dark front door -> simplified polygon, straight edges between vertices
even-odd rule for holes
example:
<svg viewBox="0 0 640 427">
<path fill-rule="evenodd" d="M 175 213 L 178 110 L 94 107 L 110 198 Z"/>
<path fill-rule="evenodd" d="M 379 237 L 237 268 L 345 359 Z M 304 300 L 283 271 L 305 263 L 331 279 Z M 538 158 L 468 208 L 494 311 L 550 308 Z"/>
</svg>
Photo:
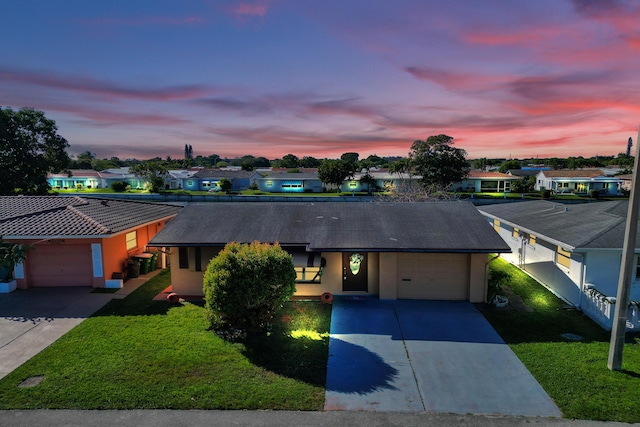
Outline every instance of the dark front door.
<svg viewBox="0 0 640 427">
<path fill-rule="evenodd" d="M 343 255 L 343 291 L 355 291 L 368 292 L 367 264 L 367 253 L 359 252 L 345 252 Z"/>
</svg>

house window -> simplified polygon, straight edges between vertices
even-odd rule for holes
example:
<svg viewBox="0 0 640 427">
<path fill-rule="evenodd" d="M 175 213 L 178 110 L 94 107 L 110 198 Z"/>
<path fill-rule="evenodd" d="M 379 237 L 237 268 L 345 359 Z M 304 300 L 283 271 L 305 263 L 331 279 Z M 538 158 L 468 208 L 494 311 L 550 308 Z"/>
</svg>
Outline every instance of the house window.
<svg viewBox="0 0 640 427">
<path fill-rule="evenodd" d="M 179 250 L 179 268 L 182 269 L 187 269 L 189 268 L 188 249 L 189 248 L 184 247 L 180 247 Z"/>
<path fill-rule="evenodd" d="M 639 280 L 640 278 L 640 256 L 636 257 L 636 280 Z"/>
<path fill-rule="evenodd" d="M 266 181 L 266 185 L 270 187 L 271 186 L 273 185 L 273 181 Z"/>
<path fill-rule="evenodd" d="M 195 250 L 195 271 L 202 271 L 201 253 L 201 249 L 200 247 L 196 247 Z"/>
<path fill-rule="evenodd" d="M 519 238 L 519 229 L 514 227 L 512 231 L 512 237 L 517 238 L 515 239 Z"/>
<path fill-rule="evenodd" d="M 349 182 L 349 188 L 357 188 L 357 182 L 353 181 Z"/>
<path fill-rule="evenodd" d="M 496 219 L 494 219 L 493 222 L 493 227 L 496 232 L 499 232 L 500 230 L 500 221 Z"/>
<path fill-rule="evenodd" d="M 202 187 L 210 187 L 211 185 L 210 181 L 203 181 L 202 183 Z"/>
<path fill-rule="evenodd" d="M 192 185 L 193 187 L 193 182 L 192 180 L 188 180 L 187 182 L 187 186 L 191 187 Z"/>
<path fill-rule="evenodd" d="M 321 267 L 295 267 L 296 275 L 296 283 L 321 283 Z"/>
<path fill-rule="evenodd" d="M 529 238 L 528 242 L 529 246 L 530 246 L 534 247 L 536 244 L 536 236 L 534 235 L 529 235 Z"/>
<path fill-rule="evenodd" d="M 570 264 L 571 254 L 570 252 L 563 249 L 562 247 L 558 246 L 557 249 L 556 260 L 557 264 L 567 268 L 570 268 Z"/>
<path fill-rule="evenodd" d="M 126 242 L 126 250 L 130 250 L 136 248 L 137 246 L 137 233 L 138 232 L 134 231 L 126 234 L 125 238 Z"/>
</svg>

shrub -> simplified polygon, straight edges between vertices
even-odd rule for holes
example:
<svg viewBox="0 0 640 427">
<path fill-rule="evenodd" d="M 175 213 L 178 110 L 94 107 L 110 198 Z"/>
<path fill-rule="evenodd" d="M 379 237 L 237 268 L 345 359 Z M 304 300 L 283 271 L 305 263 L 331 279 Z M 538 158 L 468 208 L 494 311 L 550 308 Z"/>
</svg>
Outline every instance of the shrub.
<svg viewBox="0 0 640 427">
<path fill-rule="evenodd" d="M 115 181 L 110 184 L 110 187 L 113 191 L 118 192 L 123 192 L 127 190 L 128 185 L 126 182 L 120 181 Z"/>
<path fill-rule="evenodd" d="M 224 193 L 225 192 L 229 192 L 229 190 L 231 190 L 233 185 L 231 181 L 230 180 L 226 178 L 222 178 L 218 183 L 218 185 Z"/>
<path fill-rule="evenodd" d="M 210 262 L 204 277 L 203 286 L 207 315 L 213 329 L 221 332 L 236 329 L 253 332 L 263 330 L 267 327 L 274 315 L 294 293 L 296 275 L 291 256 L 277 244 L 273 245 L 259 243 L 243 244 L 231 242 Z"/>
<path fill-rule="evenodd" d="M 600 191 L 595 189 L 591 189 L 593 190 L 590 190 L 590 197 L 594 199 L 598 199 L 599 195 L 600 195 Z"/>
</svg>

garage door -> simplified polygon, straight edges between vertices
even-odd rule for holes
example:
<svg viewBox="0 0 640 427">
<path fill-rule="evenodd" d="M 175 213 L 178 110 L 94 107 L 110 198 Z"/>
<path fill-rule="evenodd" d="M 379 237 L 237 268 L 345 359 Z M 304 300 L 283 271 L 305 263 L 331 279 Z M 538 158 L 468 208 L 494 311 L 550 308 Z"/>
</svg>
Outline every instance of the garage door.
<svg viewBox="0 0 640 427">
<path fill-rule="evenodd" d="M 469 272 L 470 254 L 398 254 L 398 299 L 448 300 L 469 300 Z"/>
<path fill-rule="evenodd" d="M 91 246 L 87 244 L 65 244 L 55 245 L 36 245 L 33 250 L 28 253 L 29 273 L 28 279 L 31 286 L 37 287 L 58 286 L 92 286 L 92 267 Z"/>
</svg>

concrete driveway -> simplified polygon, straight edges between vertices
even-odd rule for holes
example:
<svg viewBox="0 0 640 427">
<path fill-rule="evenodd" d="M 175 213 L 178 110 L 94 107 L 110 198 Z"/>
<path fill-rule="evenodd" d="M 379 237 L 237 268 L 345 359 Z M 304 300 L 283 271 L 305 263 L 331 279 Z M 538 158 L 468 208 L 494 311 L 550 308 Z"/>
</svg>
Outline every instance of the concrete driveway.
<svg viewBox="0 0 640 427">
<path fill-rule="evenodd" d="M 542 388 L 481 314 L 469 302 L 427 301 L 386 301 L 370 297 L 336 298 L 333 309 L 327 376 L 325 410 L 355 410 L 395 412 L 432 412 L 561 417 L 561 412 Z"/>
</svg>

